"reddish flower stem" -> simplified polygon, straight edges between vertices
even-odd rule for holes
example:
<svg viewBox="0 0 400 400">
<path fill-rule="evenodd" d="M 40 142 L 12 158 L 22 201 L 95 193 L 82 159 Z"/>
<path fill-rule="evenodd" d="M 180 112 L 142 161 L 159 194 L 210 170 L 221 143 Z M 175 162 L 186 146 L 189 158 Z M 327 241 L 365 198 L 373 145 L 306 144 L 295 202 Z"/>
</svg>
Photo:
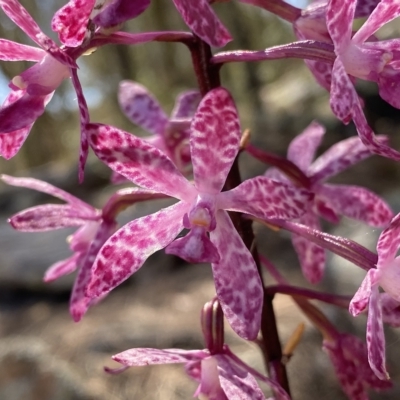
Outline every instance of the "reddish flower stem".
<svg viewBox="0 0 400 400">
<path fill-rule="evenodd" d="M 276 320 L 272 302 L 274 296 L 265 292 L 262 313 L 261 332 L 264 339 L 261 347 L 266 366 L 269 372 L 270 378 L 278 382 L 287 392 L 290 396 L 290 392 L 286 368 L 282 360 L 283 358 L 281 345 L 277 328 Z M 209 91 L 220 86 L 220 81 L 219 72 L 220 66 L 211 63 L 212 53 L 209 45 L 196 36 L 193 41 L 187 44 L 191 53 L 194 70 L 197 78 L 200 91 L 203 96 Z M 237 213 L 229 213 L 234 225 L 247 248 L 251 251 L 257 266 L 262 283 L 263 279 L 257 249 L 254 245 L 254 236 L 251 220 L 242 218 L 241 214 Z M 223 190 L 230 190 L 236 187 L 242 182 L 239 170 L 238 162 L 238 158 L 236 158 L 228 175 Z"/>
</svg>

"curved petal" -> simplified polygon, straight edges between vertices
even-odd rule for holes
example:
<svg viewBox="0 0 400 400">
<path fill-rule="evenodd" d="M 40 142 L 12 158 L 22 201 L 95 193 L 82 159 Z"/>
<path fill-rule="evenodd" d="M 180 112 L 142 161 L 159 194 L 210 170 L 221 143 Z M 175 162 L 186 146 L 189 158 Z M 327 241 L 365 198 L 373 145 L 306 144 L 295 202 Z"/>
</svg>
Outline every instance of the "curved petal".
<svg viewBox="0 0 400 400">
<path fill-rule="evenodd" d="M 134 220 L 127 224 L 115 233 L 104 245 L 100 251 L 93 265 L 91 282 L 88 284 L 87 294 L 92 297 L 96 297 L 107 293 L 120 284 L 138 270 L 150 255 L 163 248 L 171 242 L 183 228 L 183 215 L 188 212 L 191 204 L 180 202 L 174 205 L 147 216 Z"/>
<path fill-rule="evenodd" d="M 374 193 L 364 188 L 356 186 L 343 185 L 323 184 L 318 190 L 318 197 L 323 197 L 328 205 L 337 213 L 366 223 L 375 227 L 383 227 L 387 225 L 393 217 L 393 212 L 387 203 Z"/>
<path fill-rule="evenodd" d="M 201 350 L 162 349 L 164 350 L 148 348 L 133 348 L 112 356 L 112 359 L 128 367 L 135 366 L 158 365 L 162 364 L 185 363 L 192 361 L 197 361 L 209 356 L 208 354 Z"/>
<path fill-rule="evenodd" d="M 6 175 L 0 175 L 0 179 L 9 185 L 27 188 L 51 195 L 67 202 L 76 209 L 80 209 L 80 213 L 83 213 L 89 217 L 92 216 L 98 215 L 97 210 L 93 207 L 74 196 L 46 182 L 37 179 L 31 178 L 19 178 Z"/>
<path fill-rule="evenodd" d="M 350 303 L 349 307 L 349 311 L 353 316 L 357 316 L 360 313 L 365 310 L 367 306 L 373 290 L 378 290 L 377 286 L 381 275 L 380 271 L 376 269 L 370 269 L 367 273 L 364 279 L 359 288 L 353 297 Z"/>
<path fill-rule="evenodd" d="M 102 11 L 93 18 L 93 22 L 97 25 L 106 28 L 113 27 L 122 23 L 128 20 L 136 17 L 145 11 L 150 4 L 150 0 L 114 0 Z"/>
<path fill-rule="evenodd" d="M 4 39 L 0 39 L 0 60 L 9 61 L 30 61 L 37 62 L 41 61 L 46 54 L 46 52 L 42 49 L 26 45 L 21 44 L 11 41 Z"/>
<path fill-rule="evenodd" d="M 86 290 L 91 278 L 92 267 L 96 257 L 104 243 L 115 231 L 117 225 L 115 221 L 111 220 L 112 221 L 103 221 L 100 225 L 84 257 L 81 262 L 77 277 L 76 277 L 70 299 L 70 314 L 75 322 L 79 322 L 91 304 L 97 303 L 97 299 L 92 299 L 86 295 Z"/>
<path fill-rule="evenodd" d="M 308 170 L 308 174 L 312 183 L 318 182 L 324 180 L 341 172 L 353 165 L 371 156 L 371 152 L 362 142 L 359 137 L 355 136 L 341 141 L 332 146 L 323 154 L 315 160 Z M 384 143 L 388 139 L 384 136 L 380 134 L 379 139 Z"/>
<path fill-rule="evenodd" d="M 218 371 L 220 384 L 224 392 L 228 399 L 255 400 L 264 400 L 265 396 L 258 385 L 256 379 L 247 371 L 235 365 L 229 357 L 223 354 L 216 354 L 213 356 L 216 360 L 218 365 Z"/>
<path fill-rule="evenodd" d="M 25 90 L 17 92 L 23 95 L 16 100 L 11 102 L 8 97 L 7 104 L 3 105 L 0 110 L 0 134 L 3 134 L 26 128 L 31 125 L 44 113 L 45 107 L 48 101 L 48 94 L 36 96 L 30 95 Z"/>
<path fill-rule="evenodd" d="M 207 0 L 198 0 L 194 2 L 191 0 L 173 0 L 176 7 L 185 22 L 194 33 L 210 45 L 216 47 L 223 47 L 232 39 L 229 33 L 220 21 L 212 9 Z"/>
<path fill-rule="evenodd" d="M 372 12 L 367 21 L 363 25 L 355 34 L 352 40 L 356 43 L 362 43 L 364 42 L 384 25 L 389 22 L 396 18 L 400 15 L 400 3 L 396 0 L 381 0 Z"/>
<path fill-rule="evenodd" d="M 380 299 L 379 299 L 382 309 L 382 316 L 383 322 L 390 325 L 394 327 L 400 327 L 400 303 L 392 298 L 389 294 L 385 293 L 379 293 Z"/>
<path fill-rule="evenodd" d="M 214 194 L 220 192 L 224 184 L 229 171 L 239 150 L 241 133 L 237 111 L 233 99 L 227 90 L 223 88 L 217 88 L 207 93 L 201 102 L 192 121 L 190 142 L 194 179 L 197 187 L 200 192 L 205 192 Z"/>
<path fill-rule="evenodd" d="M 300 236 L 293 234 L 292 237 L 292 243 L 298 256 L 303 274 L 310 283 L 315 284 L 319 282 L 322 279 L 325 265 L 325 249 L 310 241 Z M 318 216 L 309 211 L 304 214 L 298 221 L 312 229 L 321 230 Z"/>
<path fill-rule="evenodd" d="M 392 220 L 387 228 L 383 231 L 379 237 L 377 245 L 378 262 L 377 265 L 378 268 L 382 268 L 386 265 L 390 263 L 395 257 L 398 250 L 400 246 L 400 214 L 397 214 Z"/>
<path fill-rule="evenodd" d="M 86 224 L 88 221 L 96 218 L 96 216 L 90 216 L 71 205 L 67 205 L 45 204 L 47 205 L 36 206 L 25 210 L 12 216 L 9 220 L 14 229 L 25 232 L 39 232 L 52 230 L 66 227 L 79 226 Z"/>
<path fill-rule="evenodd" d="M 291 142 L 288 149 L 287 158 L 299 167 L 303 171 L 306 173 L 311 163 L 314 158 L 316 151 L 319 146 L 323 136 L 325 132 L 325 128 L 321 125 L 314 121 L 300 134 L 295 138 Z"/>
<path fill-rule="evenodd" d="M 353 105 L 353 119 L 357 129 L 359 137 L 362 141 L 373 153 L 398 161 L 400 161 L 400 153 L 387 145 L 380 140 L 380 139 L 376 137 L 373 131 L 369 126 L 367 122 L 359 101 L 357 100 Z"/>
<path fill-rule="evenodd" d="M 389 375 L 386 369 L 386 364 L 385 339 L 383 327 L 381 305 L 379 299 L 379 291 L 377 287 L 373 287 L 371 293 L 369 304 L 366 339 L 367 337 L 368 358 L 370 367 L 381 380 L 389 380 Z"/>
<path fill-rule="evenodd" d="M 332 110 L 336 117 L 346 124 L 350 121 L 353 114 L 353 108 L 355 103 L 359 101 L 358 97 L 350 78 L 347 73 L 343 64 L 339 57 L 335 61 L 332 71 L 332 80 L 330 94 L 330 103 Z"/>
<path fill-rule="evenodd" d="M 89 142 L 97 157 L 112 169 L 141 187 L 184 200 L 191 201 L 198 194 L 193 186 L 178 170 L 168 157 L 158 149 L 152 146 L 147 142 L 128 133 L 111 126 L 96 124 L 87 125 Z"/>
<path fill-rule="evenodd" d="M 125 80 L 120 83 L 119 87 L 118 98 L 121 109 L 125 114 L 134 124 L 138 125 L 147 131 L 153 134 L 163 135 L 168 121 L 168 118 L 155 98 L 145 87 L 135 82 Z"/>
<path fill-rule="evenodd" d="M 64 260 L 55 263 L 49 267 L 45 273 L 43 280 L 46 282 L 51 282 L 61 277 L 71 273 L 75 271 L 82 257 L 82 253 L 74 253 L 72 256 Z"/>
<path fill-rule="evenodd" d="M 22 146 L 30 132 L 33 125 L 33 123 L 26 127 L 0 136 L 0 156 L 1 156 L 8 160 L 15 156 Z"/>
<path fill-rule="evenodd" d="M 218 250 L 219 254 L 223 255 L 218 263 L 212 263 L 212 266 L 217 294 L 226 318 L 235 332 L 244 339 L 251 340 L 255 339 L 258 333 L 260 328 L 263 293 L 261 282 L 253 257 L 247 249 L 232 223 L 228 215 L 225 211 L 219 210 L 216 215 L 217 222 L 216 229 L 210 232 L 210 239 Z"/>
<path fill-rule="evenodd" d="M 233 211 L 246 213 L 262 219 L 272 219 L 276 218 L 281 219 L 288 219 L 297 218 L 304 214 L 306 208 L 314 196 L 311 192 L 301 189 L 289 184 L 268 179 L 263 176 L 259 176 L 245 181 L 235 188 L 229 191 L 218 194 L 218 208 Z"/>
<path fill-rule="evenodd" d="M 54 41 L 43 33 L 40 28 L 24 7 L 16 0 L 0 0 L 0 6 L 8 17 L 32 39 L 36 43 L 42 48 L 47 51 L 60 62 L 73 68 L 77 68 L 76 63 L 64 52 L 58 47 Z"/>
<path fill-rule="evenodd" d="M 330 0 L 328 4 L 326 16 L 327 29 L 335 45 L 335 50 L 336 54 L 339 54 L 346 49 L 350 42 L 351 41 L 352 27 L 357 0 Z"/>
<path fill-rule="evenodd" d="M 199 91 L 195 90 L 189 90 L 191 91 L 186 91 L 182 93 L 177 97 L 174 108 L 171 114 L 171 119 L 188 118 L 193 116 L 199 104 L 201 99 L 201 95 Z"/>
<path fill-rule="evenodd" d="M 378 80 L 379 94 L 381 98 L 390 104 L 395 108 L 400 109 L 400 72 L 398 69 L 394 68 L 387 64 L 384 69 L 378 76 Z"/>
<path fill-rule="evenodd" d="M 95 4 L 96 0 L 70 0 L 68 3 L 55 13 L 51 23 L 52 30 L 58 33 L 60 41 L 65 45 L 71 47 L 76 47 L 83 43 L 88 27 L 89 17 Z"/>
</svg>

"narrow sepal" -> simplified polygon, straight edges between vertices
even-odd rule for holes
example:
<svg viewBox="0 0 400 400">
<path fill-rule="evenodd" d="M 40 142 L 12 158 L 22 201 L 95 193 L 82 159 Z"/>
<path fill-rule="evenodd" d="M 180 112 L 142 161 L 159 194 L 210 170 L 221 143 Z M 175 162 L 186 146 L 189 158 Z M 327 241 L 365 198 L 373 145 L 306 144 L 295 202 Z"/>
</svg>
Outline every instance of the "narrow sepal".
<svg viewBox="0 0 400 400">
<path fill-rule="evenodd" d="M 70 257 L 66 259 L 57 262 L 50 266 L 45 273 L 44 278 L 43 277 L 44 282 L 50 282 L 55 280 L 63 276 L 71 273 L 75 271 L 82 257 L 81 253 L 76 252 Z"/>
<path fill-rule="evenodd" d="M 46 54 L 44 50 L 34 47 L 18 43 L 4 39 L 0 39 L 0 60 L 9 61 L 30 61 L 37 62 L 41 61 Z"/>
<path fill-rule="evenodd" d="M 217 294 L 226 318 L 235 332 L 243 338 L 250 340 L 255 339 L 260 328 L 261 314 L 263 293 L 261 283 L 253 257 L 247 249 L 232 223 L 227 213 L 223 210 L 219 210 L 216 215 L 217 223 L 217 228 L 210 233 L 210 238 L 212 242 L 218 250 L 219 254 L 223 255 L 218 263 L 212 263 L 214 278 Z"/>
<path fill-rule="evenodd" d="M 379 283 L 380 273 L 377 269 L 370 269 L 367 273 L 359 288 L 353 297 L 350 303 L 349 307 L 349 311 L 353 316 L 357 316 L 360 313 L 365 310 L 367 306 L 373 290 L 378 290 L 375 286 Z"/>
</svg>

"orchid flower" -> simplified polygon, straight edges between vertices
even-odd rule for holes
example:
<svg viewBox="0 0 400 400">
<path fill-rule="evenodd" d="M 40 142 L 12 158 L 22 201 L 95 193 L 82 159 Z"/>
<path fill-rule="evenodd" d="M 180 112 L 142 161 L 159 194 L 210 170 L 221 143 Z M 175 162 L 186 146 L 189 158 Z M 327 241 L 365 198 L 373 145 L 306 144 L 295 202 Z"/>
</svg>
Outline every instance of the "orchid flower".
<svg viewBox="0 0 400 400">
<path fill-rule="evenodd" d="M 325 180 L 341 172 L 371 155 L 370 151 L 364 146 L 358 137 L 352 137 L 337 143 L 313 162 L 314 155 L 326 130 L 315 121 L 289 144 L 287 158 L 304 172 L 309 181 L 309 188 L 315 195 L 312 205 L 297 221 L 313 229 L 321 230 L 319 220 L 320 216 L 333 223 L 338 223 L 340 215 L 362 221 L 374 227 L 381 227 L 387 225 L 393 216 L 392 211 L 385 201 L 367 189 L 357 186 L 341 185 L 324 183 Z M 292 241 L 299 258 L 303 273 L 312 284 L 320 281 L 323 275 L 325 260 L 325 249 L 301 236 L 293 235 Z M 288 178 L 276 168 L 266 170 L 265 176 L 284 182 L 290 182 Z"/>
<path fill-rule="evenodd" d="M 46 105 L 50 100 L 55 90 L 63 80 L 70 77 L 70 68 L 76 68 L 75 62 L 47 36 L 42 32 L 37 24 L 17 0 L 0 0 L 0 6 L 9 18 L 17 25 L 37 44 L 39 48 L 13 42 L 0 38 L 0 59 L 7 61 L 20 61 L 24 60 L 36 62 L 36 64 L 19 75 L 13 78 L 9 85 L 12 90 L 0 109 L 0 155 L 8 159 L 16 154 L 24 142 L 37 118 L 43 114 Z"/>
<path fill-rule="evenodd" d="M 388 297 L 383 298 L 379 291 L 379 285 L 395 302 L 400 303 L 400 258 L 396 254 L 400 246 L 400 214 L 397 214 L 392 220 L 388 228 L 383 231 L 379 237 L 377 245 L 378 261 L 375 268 L 370 269 L 358 290 L 351 301 L 349 310 L 352 315 L 356 316 L 368 307 L 367 336 L 368 354 L 369 362 L 376 375 L 381 379 L 388 379 L 388 375 L 385 364 L 385 341 L 383 328 L 382 311 L 382 304 L 386 308 L 391 307 L 393 312 L 396 308 L 388 302 Z"/>
<path fill-rule="evenodd" d="M 218 18 L 210 5 L 208 0 L 198 0 L 194 1 L 190 0 L 173 0 L 175 6 L 181 15 L 184 21 L 193 32 L 195 34 L 211 46 L 218 47 L 222 47 L 232 40 L 230 34 Z"/>
<path fill-rule="evenodd" d="M 152 95 L 145 87 L 135 82 L 129 81 L 121 81 L 119 88 L 119 101 L 121 108 L 127 117 L 134 123 L 138 125 L 153 135 L 145 139 L 161 150 L 171 159 L 181 172 L 185 174 L 191 169 L 189 144 L 189 128 L 191 120 L 200 100 L 200 93 L 194 90 L 181 93 L 177 99 L 170 118 L 165 114 L 157 100 Z"/>
<path fill-rule="evenodd" d="M 130 349 L 114 356 L 112 358 L 126 367 L 152 365 L 183 363 L 188 374 L 197 381 L 199 382 L 199 387 L 193 396 L 202 399 L 224 400 L 231 399 L 254 400 L 264 400 L 265 397 L 252 374 L 254 370 L 250 371 L 245 364 L 234 355 L 226 344 L 219 352 L 211 354 L 209 350 L 192 350 L 170 349 L 161 350 L 149 348 L 144 348 Z M 257 377 L 272 387 L 276 394 L 275 399 L 280 400 L 289 400 L 289 397 L 283 389 L 274 381 L 258 373 Z"/>
<path fill-rule="evenodd" d="M 129 367 L 136 366 L 183 363 L 187 374 L 200 384 L 193 396 L 202 399 L 224 400 L 231 399 L 251 400 L 256 399 L 265 400 L 265 396 L 257 384 L 255 377 L 268 384 L 273 390 L 276 396 L 276 400 L 289 400 L 289 396 L 277 382 L 262 375 L 243 362 L 234 354 L 224 342 L 224 333 L 223 314 L 218 300 L 214 299 L 205 304 L 202 310 L 201 321 L 202 329 L 207 349 L 193 350 L 169 349 L 162 350 L 147 348 L 130 349 L 114 356 L 114 360 L 120 363 L 125 367 L 113 370 L 108 368 L 104 369 L 110 373 L 117 373 L 125 371 Z"/>
<path fill-rule="evenodd" d="M 14 229 L 25 232 L 41 232 L 68 227 L 80 227 L 77 231 L 67 239 L 73 255 L 67 259 L 57 262 L 50 267 L 45 274 L 44 281 L 49 282 L 57 279 L 78 269 L 78 273 L 72 291 L 70 301 L 70 312 L 75 322 L 79 321 L 90 305 L 96 302 L 85 296 L 85 290 L 90 277 L 90 270 L 96 255 L 103 244 L 117 228 L 115 217 L 120 209 L 139 201 L 160 197 L 160 195 L 147 190 L 132 188 L 123 189 L 118 191 L 111 197 L 102 210 L 98 210 L 70 194 L 43 181 L 31 178 L 17 178 L 1 174 L 1 179 L 9 185 L 23 187 L 43 192 L 63 200 L 67 204 L 48 204 L 32 207 L 14 215 L 8 220 Z"/>
<path fill-rule="evenodd" d="M 71 47 L 76 47 L 81 45 L 85 39 L 89 39 L 91 34 L 97 27 L 101 30 L 116 26 L 139 15 L 146 10 L 150 3 L 150 0 L 71 0 L 57 12 L 52 19 L 52 29 L 59 34 L 60 41 L 65 45 Z"/>
<path fill-rule="evenodd" d="M 254 339 L 258 333 L 261 315 L 262 287 L 253 257 L 242 241 L 226 211 L 243 212 L 263 218 L 274 216 L 283 219 L 300 217 L 312 196 L 307 191 L 262 177 L 251 178 L 230 191 L 221 192 L 230 169 L 238 153 L 241 134 L 237 112 L 231 95 L 224 88 L 217 88 L 208 93 L 202 100 L 193 118 L 190 130 L 190 147 L 194 178 L 194 184 L 188 181 L 165 154 L 145 141 L 113 127 L 99 124 L 88 124 L 90 144 L 96 155 L 112 169 L 141 187 L 178 198 L 179 202 L 154 214 L 132 221 L 119 230 L 105 243 L 94 264 L 91 282 L 88 287 L 88 295 L 95 297 L 107 293 L 137 271 L 152 253 L 167 246 L 166 251 L 191 262 L 211 262 L 217 293 L 226 317 L 235 331 L 244 338 Z M 173 241 L 183 228 L 191 229 L 187 235 Z"/>
</svg>

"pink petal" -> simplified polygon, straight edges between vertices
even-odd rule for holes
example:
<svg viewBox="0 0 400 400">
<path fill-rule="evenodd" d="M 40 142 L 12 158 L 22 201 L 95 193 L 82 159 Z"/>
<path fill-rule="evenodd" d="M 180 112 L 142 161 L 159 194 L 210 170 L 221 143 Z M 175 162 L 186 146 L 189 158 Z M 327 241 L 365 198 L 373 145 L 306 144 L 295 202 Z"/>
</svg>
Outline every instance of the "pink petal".
<svg viewBox="0 0 400 400">
<path fill-rule="evenodd" d="M 365 310 L 367 306 L 373 290 L 378 290 L 375 286 L 379 283 L 379 279 L 381 275 L 377 269 L 370 269 L 367 273 L 361 285 L 355 294 L 349 305 L 349 311 L 353 316 L 357 316 L 360 313 Z"/>
<path fill-rule="evenodd" d="M 238 367 L 232 362 L 228 356 L 221 354 L 217 354 L 213 356 L 217 361 L 218 365 L 219 381 L 224 392 L 228 399 L 255 400 L 264 400 L 265 396 L 258 385 L 256 379 L 247 371 Z"/>
<path fill-rule="evenodd" d="M 71 273 L 76 270 L 77 266 L 80 262 L 80 258 L 82 258 L 82 253 L 74 253 L 72 256 L 64 260 L 56 262 L 56 263 L 49 267 L 45 274 L 44 279 L 45 282 L 51 282 L 61 277 Z"/>
<path fill-rule="evenodd" d="M 353 41 L 356 43 L 362 43 L 364 42 L 384 25 L 396 18 L 400 15 L 400 5 L 397 0 L 381 0 L 362 27 L 357 31 L 353 37 Z"/>
<path fill-rule="evenodd" d="M 46 52 L 42 49 L 26 45 L 21 44 L 11 41 L 4 39 L 0 39 L 0 59 L 6 61 L 32 61 L 37 62 L 41 61 L 46 54 Z"/>
<path fill-rule="evenodd" d="M 377 287 L 373 287 L 371 293 L 368 313 L 367 332 L 366 339 L 367 337 L 368 357 L 369 363 L 372 369 L 380 380 L 389 380 L 389 375 L 386 369 L 385 340 L 382 319 L 382 311 L 379 299 L 379 292 Z"/>
<path fill-rule="evenodd" d="M 343 185 L 323 184 L 318 190 L 318 196 L 324 198 L 327 204 L 337 213 L 366 223 L 375 227 L 383 227 L 387 225 L 393 217 L 393 212 L 387 203 L 374 193 L 364 188 L 356 186 Z"/>
<path fill-rule="evenodd" d="M 16 92 L 19 98 L 13 101 L 10 98 L 13 94 L 8 97 L 5 104 L 0 108 L 0 134 L 10 133 L 19 130 L 30 128 L 36 120 L 38 118 L 43 114 L 49 97 L 45 95 L 39 96 L 31 96 L 24 90 Z"/>
<path fill-rule="evenodd" d="M 26 127 L 6 134 L 0 135 L 0 155 L 8 160 L 15 156 L 22 146 L 30 132 L 33 125 L 33 123 Z"/>
<path fill-rule="evenodd" d="M 171 114 L 171 119 L 184 118 L 188 118 L 193 116 L 200 102 L 201 98 L 200 92 L 196 90 L 192 90 L 190 91 L 186 91 L 182 93 L 177 97 L 174 108 Z"/>
<path fill-rule="evenodd" d="M 229 33 L 220 21 L 210 6 L 207 0 L 198 0 L 194 2 L 191 0 L 173 0 L 175 5 L 185 22 L 194 33 L 210 45 L 216 47 L 223 47 L 232 39 Z"/>
<path fill-rule="evenodd" d="M 183 228 L 183 216 L 188 210 L 191 205 L 180 201 L 179 203 L 154 213 L 130 222 L 115 233 L 104 245 L 100 251 L 94 264 L 92 271 L 92 278 L 87 290 L 87 294 L 92 297 L 100 296 L 107 293 L 120 284 L 138 270 L 149 256 L 158 250 L 163 248 L 169 244 Z"/>
<path fill-rule="evenodd" d="M 163 135 L 168 121 L 168 118 L 153 95 L 143 86 L 133 81 L 122 81 L 119 87 L 118 98 L 121 109 L 132 122 L 153 134 Z"/>
<path fill-rule="evenodd" d="M 373 131 L 369 126 L 367 122 L 359 101 L 358 101 L 353 104 L 353 119 L 357 129 L 359 137 L 366 146 L 368 148 L 374 153 L 400 162 L 400 153 L 382 142 L 381 140 L 376 137 Z"/>
<path fill-rule="evenodd" d="M 86 290 L 92 276 L 92 267 L 96 257 L 104 243 L 115 232 L 117 224 L 112 220 L 110 221 L 103 221 L 100 225 L 87 251 L 86 255 L 82 260 L 74 285 L 71 295 L 70 302 L 70 314 L 75 322 L 79 322 L 91 304 L 96 304 L 98 299 L 91 299 L 86 294 Z"/>
<path fill-rule="evenodd" d="M 326 16 L 327 27 L 330 35 L 335 45 L 335 50 L 336 54 L 339 54 L 346 49 L 350 42 L 351 38 L 354 13 L 357 1 L 355 0 L 329 0 Z"/>
<path fill-rule="evenodd" d="M 191 263 L 213 262 L 217 262 L 220 260 L 220 256 L 217 250 L 208 237 L 207 233 L 203 227 L 193 226 L 189 233 L 182 238 L 178 238 L 168 245 L 165 250 L 166 254 L 173 254 Z"/>
<path fill-rule="evenodd" d="M 82 183 L 84 176 L 84 169 L 88 154 L 89 148 L 86 126 L 89 122 L 90 119 L 87 105 L 79 79 L 77 73 L 77 69 L 71 69 L 71 78 L 75 91 L 77 95 L 78 103 L 80 118 L 80 143 L 79 166 L 79 170 L 78 174 L 79 178 L 79 182 Z"/>
<path fill-rule="evenodd" d="M 314 195 L 306 190 L 300 189 L 292 185 L 268 179 L 262 176 L 260 176 L 245 181 L 234 189 L 226 192 L 221 192 L 218 196 L 218 206 L 223 209 L 233 211 L 246 213 L 262 219 L 286 219 L 297 218 L 303 214 L 308 203 L 313 199 Z"/>
<path fill-rule="evenodd" d="M 263 293 L 261 282 L 253 257 L 247 249 L 232 223 L 228 215 L 225 211 L 219 210 L 216 215 L 217 222 L 217 226 L 215 230 L 210 232 L 210 238 L 212 242 L 218 250 L 219 254 L 223 255 L 218 263 L 213 263 L 212 266 L 217 294 L 226 318 L 235 332 L 244 339 L 251 340 L 255 339 L 259 331 L 260 327 Z"/>
<path fill-rule="evenodd" d="M 110 126 L 98 124 L 89 124 L 87 127 L 89 142 L 95 153 L 100 159 L 112 169 L 138 185 L 151 190 L 184 200 L 191 201 L 197 194 L 195 189 L 177 169 L 166 155 L 143 140 L 116 128 Z"/>
<path fill-rule="evenodd" d="M 46 204 L 29 208 L 13 216 L 8 220 L 14 229 L 25 232 L 40 232 L 74 226 L 80 226 L 86 223 L 90 217 L 86 213 L 70 205 L 66 205 Z M 96 216 L 90 216 L 93 218 Z"/>
<path fill-rule="evenodd" d="M 332 72 L 332 78 L 330 102 L 332 110 L 336 117 L 345 123 L 348 123 L 351 119 L 353 112 L 354 103 L 358 102 L 358 97 L 351 81 L 340 58 L 338 56 L 334 64 Z"/>
<path fill-rule="evenodd" d="M 292 235 L 292 243 L 298 256 L 303 274 L 310 283 L 315 284 L 319 282 L 322 279 L 325 265 L 325 249 L 302 237 L 297 235 Z M 299 220 L 299 222 L 313 229 L 321 230 L 317 215 L 310 211 L 307 211 Z"/>
<path fill-rule="evenodd" d="M 148 348 L 137 348 L 127 350 L 112 357 L 112 359 L 128 367 L 135 366 L 158 365 L 162 364 L 185 363 L 192 361 L 196 361 L 208 356 L 208 354 L 202 351 L 198 350 L 163 349 L 163 350 Z"/>
<path fill-rule="evenodd" d="M 326 152 L 316 159 L 309 169 L 308 173 L 313 183 L 324 180 L 341 172 L 355 164 L 371 156 L 371 152 L 361 141 L 359 137 L 351 137 L 335 144 L 329 148 Z M 384 136 L 379 136 L 379 140 L 383 143 L 388 139 Z"/>
<path fill-rule="evenodd" d="M 379 301 L 381 303 L 382 311 L 382 316 L 383 322 L 392 326 L 393 327 L 400 327 L 400 303 L 392 298 L 389 294 L 385 293 L 379 293 L 380 298 Z"/>
<path fill-rule="evenodd" d="M 60 41 L 65 45 L 71 47 L 76 47 L 83 43 L 88 27 L 89 17 L 95 4 L 95 0 L 70 0 L 66 5 L 56 12 L 52 20 L 52 30 L 58 33 Z"/>
<path fill-rule="evenodd" d="M 97 215 L 97 210 L 93 207 L 74 196 L 46 182 L 37 179 L 31 178 L 22 178 L 12 177 L 4 174 L 0 176 L 3 181 L 9 185 L 27 188 L 51 195 L 67 202 L 68 203 L 81 213 L 87 215 L 88 217 Z"/>
<path fill-rule="evenodd" d="M 62 63 L 71 67 L 76 68 L 77 66 L 75 62 L 65 53 L 59 49 L 55 42 L 43 33 L 40 28 L 24 7 L 16 0 L 0 0 L 0 6 L 8 17 L 19 27 L 36 43 L 42 48 L 50 53 L 55 58 Z"/>
<path fill-rule="evenodd" d="M 104 28 L 113 27 L 122 23 L 128 20 L 136 17 L 146 10 L 146 9 L 150 4 L 150 0 L 115 0 L 112 2 L 103 10 L 92 19 L 95 24 Z"/>
<path fill-rule="evenodd" d="M 379 95 L 386 101 L 394 107 L 400 109 L 400 71 L 387 64 L 384 69 L 378 76 Z"/>
<path fill-rule="evenodd" d="M 316 122 L 312 122 L 302 133 L 292 140 L 290 144 L 288 149 L 287 158 L 299 167 L 302 171 L 306 172 L 311 163 L 314 158 L 316 151 L 319 146 L 323 136 L 325 132 L 325 128 Z"/>
<path fill-rule="evenodd" d="M 378 261 L 377 268 L 381 268 L 390 263 L 395 257 L 400 246 L 400 214 L 397 214 L 392 220 L 389 226 L 383 231 L 379 237 L 377 245 Z"/>
<path fill-rule="evenodd" d="M 208 93 L 202 100 L 192 121 L 190 143 L 194 177 L 196 186 L 200 192 L 216 193 L 220 192 L 224 184 L 229 171 L 238 152 L 241 134 L 238 116 L 236 108 L 232 98 L 228 91 L 222 88 L 217 88 Z"/>
</svg>

